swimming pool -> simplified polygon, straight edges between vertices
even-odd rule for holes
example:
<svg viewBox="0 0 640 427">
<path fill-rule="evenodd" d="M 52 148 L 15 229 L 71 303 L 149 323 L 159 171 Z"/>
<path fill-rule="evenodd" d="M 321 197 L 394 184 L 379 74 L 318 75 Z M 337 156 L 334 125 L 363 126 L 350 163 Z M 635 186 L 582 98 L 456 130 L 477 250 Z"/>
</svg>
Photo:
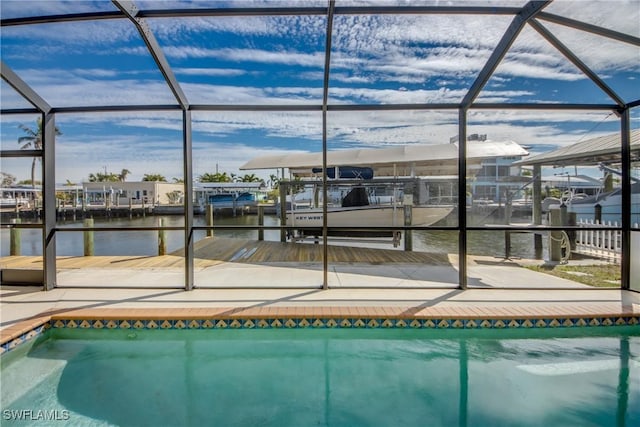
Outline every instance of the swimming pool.
<svg viewBox="0 0 640 427">
<path fill-rule="evenodd" d="M 640 326 L 514 330 L 297 329 L 133 330 L 106 330 L 50 329 L 40 337 L 2 356 L 2 425 L 64 425 L 179 426 L 185 425 L 258 426 L 387 426 L 516 425 L 523 426 L 580 425 L 640 425 Z"/>
</svg>

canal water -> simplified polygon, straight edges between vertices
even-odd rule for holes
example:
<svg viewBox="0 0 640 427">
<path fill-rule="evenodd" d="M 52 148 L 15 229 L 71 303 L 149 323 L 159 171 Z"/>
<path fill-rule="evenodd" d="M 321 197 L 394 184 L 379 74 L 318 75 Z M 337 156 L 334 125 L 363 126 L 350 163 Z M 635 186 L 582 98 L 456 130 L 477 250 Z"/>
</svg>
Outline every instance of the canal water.
<svg viewBox="0 0 640 427">
<path fill-rule="evenodd" d="M 94 233 L 95 255 L 156 255 L 158 248 L 158 231 L 110 231 Z M 413 250 L 434 253 L 458 253 L 458 231 L 434 231 L 413 231 Z M 474 255 L 484 255 L 498 257 L 505 257 L 505 232 L 492 231 L 468 231 L 467 236 L 468 253 Z M 156 216 L 151 215 L 146 217 L 122 218 L 95 218 L 94 227 L 149 227 L 158 226 L 160 218 L 166 227 L 181 226 L 185 223 L 181 215 Z M 83 256 L 83 232 L 64 231 L 56 233 L 57 252 L 59 256 Z M 535 258 L 533 235 L 529 233 L 511 233 L 510 257 Z M 40 229 L 21 229 L 21 254 L 26 256 L 42 254 L 42 234 Z M 235 217 L 229 216 L 217 216 L 214 223 L 218 226 L 257 226 L 259 218 L 255 215 L 240 215 Z M 239 230 L 215 230 L 215 235 L 223 237 L 254 239 L 258 238 L 258 230 Z M 168 253 L 184 247 L 184 232 L 180 230 L 166 232 Z M 1 247 L 0 256 L 8 256 L 10 236 L 8 228 L 0 230 Z M 58 221 L 58 227 L 78 228 L 82 227 L 82 220 Z M 264 230 L 265 240 L 280 241 L 280 230 Z M 277 216 L 265 215 L 264 226 L 279 226 L 279 220 Z M 206 231 L 197 229 L 194 233 L 194 242 L 206 237 Z M 206 226 L 204 216 L 194 216 L 194 226 Z M 375 245 L 387 249 L 394 249 L 390 242 L 383 246 Z M 470 224 L 477 223 L 472 219 L 467 219 Z M 484 223 L 490 223 L 487 218 L 483 218 Z M 402 243 L 398 250 L 404 249 Z M 497 218 L 493 223 L 500 223 Z M 547 239 L 543 238 L 544 246 Z"/>
</svg>

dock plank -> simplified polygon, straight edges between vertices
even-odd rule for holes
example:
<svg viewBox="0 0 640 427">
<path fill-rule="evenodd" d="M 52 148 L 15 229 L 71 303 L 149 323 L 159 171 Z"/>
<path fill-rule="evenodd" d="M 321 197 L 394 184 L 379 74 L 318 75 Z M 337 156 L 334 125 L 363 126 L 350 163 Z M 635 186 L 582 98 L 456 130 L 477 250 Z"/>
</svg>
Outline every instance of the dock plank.
<svg viewBox="0 0 640 427">
<path fill-rule="evenodd" d="M 224 262 L 263 264 L 291 262 L 298 263 L 322 263 L 323 251 L 321 244 L 280 242 L 214 237 L 200 240 L 194 244 L 194 265 L 196 269 L 204 268 Z M 407 252 L 399 250 L 328 245 L 328 263 L 337 263 L 388 264 L 397 263 L 417 263 L 423 265 L 452 265 L 446 253 Z M 57 269 L 108 268 L 155 269 L 163 268 L 172 269 L 184 269 L 183 249 L 167 255 L 157 256 L 63 256 L 57 257 Z M 8 256 L 0 258 L 0 269 L 43 269 L 42 256 Z"/>
</svg>

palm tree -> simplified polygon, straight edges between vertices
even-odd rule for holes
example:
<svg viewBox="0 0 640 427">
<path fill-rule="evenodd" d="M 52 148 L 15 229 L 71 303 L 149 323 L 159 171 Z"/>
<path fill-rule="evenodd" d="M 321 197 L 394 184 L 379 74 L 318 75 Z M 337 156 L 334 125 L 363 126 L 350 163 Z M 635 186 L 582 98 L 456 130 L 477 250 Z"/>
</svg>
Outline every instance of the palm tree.
<svg viewBox="0 0 640 427">
<path fill-rule="evenodd" d="M 271 174 L 270 177 L 269 182 L 269 186 L 274 189 L 278 189 L 279 187 L 279 179 L 277 175 L 275 174 Z"/>
<path fill-rule="evenodd" d="M 120 182 L 124 182 L 126 180 L 127 174 L 128 176 L 131 172 L 127 169 L 122 169 L 120 175 L 119 173 L 118 178 Z"/>
<path fill-rule="evenodd" d="M 144 174 L 142 181 L 164 182 L 166 182 L 166 178 L 163 175 L 159 174 Z"/>
<path fill-rule="evenodd" d="M 106 173 L 98 172 L 95 174 L 91 173 L 90 175 L 89 173 L 89 182 L 116 182 L 120 181 L 120 176 L 114 173 Z"/>
<path fill-rule="evenodd" d="M 199 182 L 232 182 L 232 178 L 225 172 L 221 173 L 217 172 L 215 174 L 207 173 L 202 174 L 198 177 Z"/>
<path fill-rule="evenodd" d="M 14 184 L 16 180 L 15 176 L 11 174 L 3 172 L 0 172 L 1 183 L 0 185 L 3 187 L 8 187 Z"/>
<path fill-rule="evenodd" d="M 254 174 L 245 174 L 240 178 L 240 182 L 260 182 L 263 180 Z"/>
<path fill-rule="evenodd" d="M 43 150 L 43 141 L 42 137 L 43 133 L 42 124 L 42 118 L 38 117 L 36 121 L 36 128 L 32 129 L 20 123 L 19 128 L 23 130 L 27 135 L 18 138 L 18 143 L 23 144 L 19 149 L 24 149 Z M 35 173 L 36 161 L 41 157 L 34 157 L 32 162 L 31 175 L 31 182 L 33 187 L 35 188 Z M 55 135 L 63 135 L 56 126 L 54 129 Z"/>
</svg>

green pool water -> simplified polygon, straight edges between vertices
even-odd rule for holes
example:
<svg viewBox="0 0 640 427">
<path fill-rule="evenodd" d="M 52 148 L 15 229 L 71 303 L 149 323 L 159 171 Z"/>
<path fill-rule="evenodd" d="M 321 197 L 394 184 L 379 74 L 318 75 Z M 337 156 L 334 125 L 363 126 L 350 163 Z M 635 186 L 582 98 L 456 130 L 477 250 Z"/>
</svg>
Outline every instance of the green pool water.
<svg viewBox="0 0 640 427">
<path fill-rule="evenodd" d="M 241 426 L 640 426 L 640 327 L 601 327 L 545 330 L 386 330 L 374 329 L 180 330 L 51 330 L 31 344 L 2 355 L 2 425 Z"/>
</svg>

